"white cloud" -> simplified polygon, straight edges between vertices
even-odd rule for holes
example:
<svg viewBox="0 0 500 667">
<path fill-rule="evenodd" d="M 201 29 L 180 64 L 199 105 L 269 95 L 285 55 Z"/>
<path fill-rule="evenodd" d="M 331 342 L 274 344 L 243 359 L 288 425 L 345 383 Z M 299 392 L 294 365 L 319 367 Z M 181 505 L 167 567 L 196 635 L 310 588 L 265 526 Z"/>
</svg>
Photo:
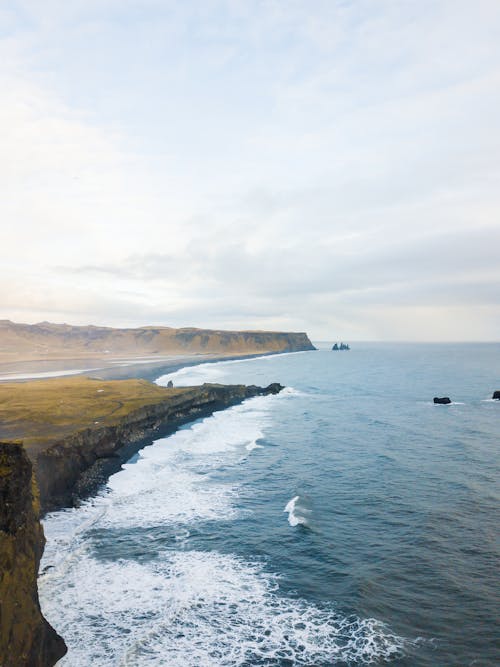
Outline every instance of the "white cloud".
<svg viewBox="0 0 500 667">
<path fill-rule="evenodd" d="M 500 56 L 496 29 L 500 27 L 500 6 L 495 2 L 354 3 L 342 2 L 241 3 L 237 2 L 79 2 L 25 0 L 2 7 L 0 50 L 0 181 L 2 189 L 0 316 L 26 320 L 47 319 L 118 324 L 158 323 L 308 329 L 314 337 L 492 338 L 498 320 L 499 242 Z"/>
</svg>

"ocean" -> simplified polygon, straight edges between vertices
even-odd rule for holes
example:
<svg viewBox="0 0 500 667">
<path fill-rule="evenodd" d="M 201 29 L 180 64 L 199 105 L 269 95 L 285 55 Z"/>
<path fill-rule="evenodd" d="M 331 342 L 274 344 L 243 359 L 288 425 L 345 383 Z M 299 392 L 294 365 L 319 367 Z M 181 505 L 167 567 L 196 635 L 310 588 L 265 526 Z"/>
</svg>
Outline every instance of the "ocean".
<svg viewBox="0 0 500 667">
<path fill-rule="evenodd" d="M 67 642 L 69 654 L 58 664 L 65 667 L 252 667 L 312 667 L 382 665 L 409 667 L 487 667 L 500 664 L 499 603 L 500 402 L 491 400 L 492 391 L 500 388 L 500 344 L 369 344 L 365 342 L 344 353 L 329 349 L 191 366 L 157 379 L 160 384 L 188 385 L 209 382 L 259 384 L 279 381 L 287 388 L 277 396 L 258 397 L 188 425 L 144 448 L 110 479 L 106 489 L 80 507 L 51 513 L 43 520 L 47 541 L 39 582 L 42 611 Z M 452 405 L 433 405 L 433 396 L 451 396 Z"/>
</svg>

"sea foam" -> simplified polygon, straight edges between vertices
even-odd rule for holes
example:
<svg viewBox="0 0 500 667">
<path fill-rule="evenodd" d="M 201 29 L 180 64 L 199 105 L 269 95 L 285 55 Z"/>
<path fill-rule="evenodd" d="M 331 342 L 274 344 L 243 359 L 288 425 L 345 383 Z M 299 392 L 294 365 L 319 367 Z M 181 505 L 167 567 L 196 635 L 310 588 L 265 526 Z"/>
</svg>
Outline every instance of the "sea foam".
<svg viewBox="0 0 500 667">
<path fill-rule="evenodd" d="M 298 503 L 301 497 L 297 495 L 288 502 L 283 511 L 288 513 L 288 521 L 290 526 L 294 527 L 300 525 L 308 525 L 307 519 L 302 513 L 309 511 L 298 507 Z"/>
<path fill-rule="evenodd" d="M 292 390 L 276 396 L 257 397 L 194 424 L 143 449 L 135 463 L 130 463 L 110 478 L 107 489 L 80 508 L 49 514 L 44 522 L 48 539 L 39 586 L 43 613 L 65 639 L 69 650 L 60 667 L 114 666 L 131 667 L 240 667 L 278 665 L 329 667 L 337 662 L 371 664 L 397 657 L 404 651 L 405 641 L 376 620 L 343 615 L 333 604 L 317 604 L 281 593 L 278 576 L 266 570 L 266 563 L 225 553 L 188 549 L 190 532 L 206 521 L 227 522 L 239 516 L 239 483 L 225 483 L 218 472 L 252 458 L 252 450 L 265 445 L 265 433 L 272 425 L 272 410 L 277 401 L 296 400 L 298 395 Z M 305 506 L 297 495 L 286 506 L 291 525 L 305 524 Z M 153 541 L 157 526 L 170 538 L 159 547 Z M 139 540 L 139 553 L 119 547 L 134 539 Z"/>
<path fill-rule="evenodd" d="M 257 361 L 277 361 L 292 355 L 300 355 L 305 353 L 301 351 L 287 353 L 271 354 L 262 356 L 213 362 L 207 362 L 191 366 L 187 366 L 171 373 L 160 376 L 155 382 L 162 386 L 166 386 L 170 380 L 176 386 L 194 386 L 206 383 L 212 383 L 221 381 L 228 373 L 234 365 L 241 364 L 246 364 Z"/>
<path fill-rule="evenodd" d="M 167 664 L 173 667 L 241 667 L 245 665 L 277 665 L 282 664 L 327 666 L 339 662 L 367 664 L 396 657 L 403 651 L 405 642 L 376 620 L 341 615 L 331 606 L 313 605 L 302 599 L 281 595 L 276 576 L 266 572 L 263 563 L 245 561 L 228 554 L 194 551 L 166 551 L 155 560 L 142 563 L 129 560 L 98 560 L 87 554 L 80 557 L 59 584 L 48 589 L 41 583 L 45 614 L 64 636 L 69 646 L 69 653 L 60 663 L 61 667 L 86 667 L 92 663 L 100 666 L 157 667 Z"/>
</svg>

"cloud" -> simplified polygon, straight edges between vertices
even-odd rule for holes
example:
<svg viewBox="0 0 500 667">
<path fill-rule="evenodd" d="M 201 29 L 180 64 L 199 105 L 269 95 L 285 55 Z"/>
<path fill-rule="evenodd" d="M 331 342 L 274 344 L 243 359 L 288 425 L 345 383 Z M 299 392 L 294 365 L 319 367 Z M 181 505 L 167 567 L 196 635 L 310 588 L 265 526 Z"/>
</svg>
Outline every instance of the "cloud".
<svg viewBox="0 0 500 667">
<path fill-rule="evenodd" d="M 0 304 L 2 316 L 122 324 L 156 323 L 306 329 L 315 337 L 491 337 L 498 311 L 500 223 L 499 211 L 500 89 L 499 4 L 484 0 L 474 7 L 462 0 L 418 3 L 324 2 L 275 4 L 214 2 L 79 2 L 22 0 L 2 6 L 0 50 L 0 181 L 3 187 Z"/>
</svg>

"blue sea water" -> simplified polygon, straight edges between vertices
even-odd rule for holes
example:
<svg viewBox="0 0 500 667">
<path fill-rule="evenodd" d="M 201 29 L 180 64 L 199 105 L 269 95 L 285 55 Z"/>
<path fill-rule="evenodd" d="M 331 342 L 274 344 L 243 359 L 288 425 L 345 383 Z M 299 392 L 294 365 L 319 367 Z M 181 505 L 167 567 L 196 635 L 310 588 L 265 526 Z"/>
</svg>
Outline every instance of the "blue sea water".
<svg viewBox="0 0 500 667">
<path fill-rule="evenodd" d="M 39 583 L 43 612 L 68 642 L 69 654 L 59 664 L 68 667 L 146 666 L 203 667 L 391 665 L 404 667 L 491 666 L 500 664 L 498 617 L 499 599 L 500 402 L 490 401 L 492 390 L 500 388 L 500 344 L 454 345 L 359 344 L 348 352 L 315 351 L 188 367 L 158 380 L 161 385 L 172 379 L 176 385 L 209 382 L 264 384 L 277 380 L 288 387 L 281 395 L 256 398 L 188 426 L 146 447 L 110 479 L 107 489 L 78 509 L 59 511 L 45 517 L 47 544 Z M 435 407 L 434 396 L 449 395 L 454 403 Z"/>
</svg>

